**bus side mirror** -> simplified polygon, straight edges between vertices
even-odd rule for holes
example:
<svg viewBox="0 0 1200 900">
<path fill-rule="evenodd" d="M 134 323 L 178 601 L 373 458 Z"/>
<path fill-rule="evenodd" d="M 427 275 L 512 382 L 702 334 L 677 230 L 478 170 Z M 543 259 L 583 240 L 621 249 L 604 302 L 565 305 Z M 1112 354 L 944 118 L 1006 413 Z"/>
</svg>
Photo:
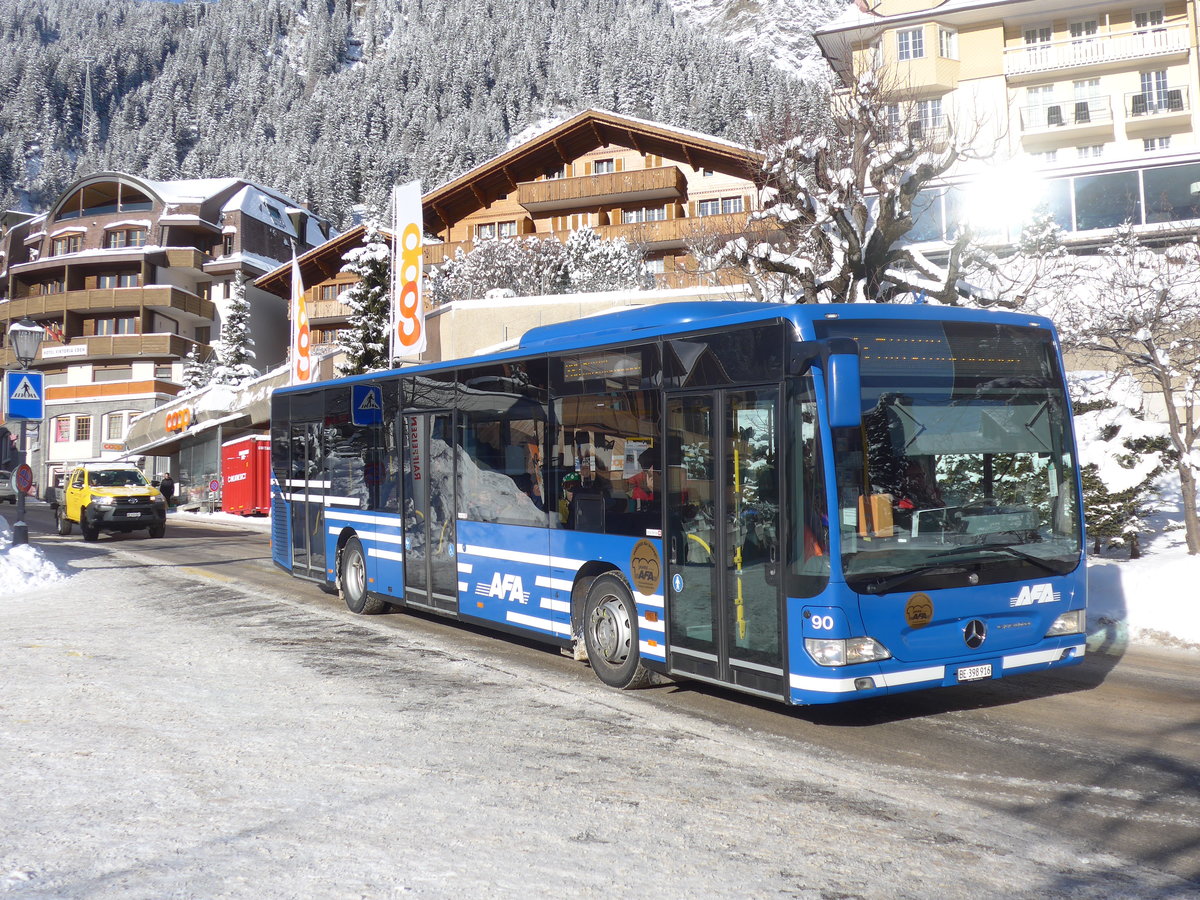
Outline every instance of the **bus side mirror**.
<svg viewBox="0 0 1200 900">
<path fill-rule="evenodd" d="M 814 364 L 823 370 L 827 404 L 827 416 L 830 427 L 859 427 L 861 423 L 861 377 L 857 342 L 847 338 L 831 338 L 819 341 L 804 341 L 793 344 L 789 365 L 789 374 L 800 375 Z"/>
</svg>

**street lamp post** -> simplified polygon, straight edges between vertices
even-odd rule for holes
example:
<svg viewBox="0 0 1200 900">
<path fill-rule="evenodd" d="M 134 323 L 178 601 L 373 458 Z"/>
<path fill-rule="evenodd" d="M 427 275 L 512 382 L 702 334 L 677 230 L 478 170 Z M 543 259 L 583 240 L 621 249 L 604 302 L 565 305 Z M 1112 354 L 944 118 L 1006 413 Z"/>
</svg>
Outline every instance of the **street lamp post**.
<svg viewBox="0 0 1200 900">
<path fill-rule="evenodd" d="M 10 325 L 8 332 L 9 343 L 23 371 L 28 369 L 31 363 L 35 358 L 45 333 L 44 329 L 26 316 L 19 321 Z M 25 512 L 25 491 L 16 490 L 16 521 L 13 527 L 13 546 L 28 544 L 28 527 L 24 520 Z M 21 419 L 18 452 L 19 465 L 26 463 L 26 450 L 27 430 L 26 419 Z"/>
</svg>

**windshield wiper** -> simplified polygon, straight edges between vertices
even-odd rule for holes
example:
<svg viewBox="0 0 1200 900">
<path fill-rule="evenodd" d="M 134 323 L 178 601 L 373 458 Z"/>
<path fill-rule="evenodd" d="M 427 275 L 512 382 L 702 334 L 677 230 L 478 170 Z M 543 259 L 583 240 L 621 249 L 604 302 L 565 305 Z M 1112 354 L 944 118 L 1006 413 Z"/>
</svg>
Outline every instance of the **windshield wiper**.
<svg viewBox="0 0 1200 900">
<path fill-rule="evenodd" d="M 929 558 L 947 557 L 965 553 L 984 552 L 1005 553 L 1035 565 L 1043 570 L 1056 575 L 1063 574 L 1057 567 L 1043 559 L 1007 544 L 979 544 L 977 545 L 964 545 L 930 554 Z"/>
<path fill-rule="evenodd" d="M 961 574 L 969 571 L 961 566 L 939 564 L 919 566 L 881 577 L 865 586 L 866 593 L 875 594 L 886 592 L 919 575 L 937 571 L 947 574 Z"/>
</svg>

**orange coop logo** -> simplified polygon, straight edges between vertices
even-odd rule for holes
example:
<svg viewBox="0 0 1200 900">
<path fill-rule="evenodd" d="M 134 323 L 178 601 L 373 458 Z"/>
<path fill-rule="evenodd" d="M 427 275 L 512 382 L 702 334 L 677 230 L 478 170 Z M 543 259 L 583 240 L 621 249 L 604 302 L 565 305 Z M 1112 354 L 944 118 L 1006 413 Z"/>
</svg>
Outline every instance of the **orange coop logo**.
<svg viewBox="0 0 1200 900">
<path fill-rule="evenodd" d="M 166 416 L 165 427 L 168 432 L 179 432 L 187 429 L 192 422 L 192 410 L 185 408 L 170 412 Z"/>
<path fill-rule="evenodd" d="M 419 285 L 422 263 L 422 233 L 417 223 L 409 223 L 404 229 L 400 239 L 399 304 L 396 337 L 400 345 L 406 348 L 413 348 L 423 344 L 424 318 L 422 314 Z"/>
</svg>

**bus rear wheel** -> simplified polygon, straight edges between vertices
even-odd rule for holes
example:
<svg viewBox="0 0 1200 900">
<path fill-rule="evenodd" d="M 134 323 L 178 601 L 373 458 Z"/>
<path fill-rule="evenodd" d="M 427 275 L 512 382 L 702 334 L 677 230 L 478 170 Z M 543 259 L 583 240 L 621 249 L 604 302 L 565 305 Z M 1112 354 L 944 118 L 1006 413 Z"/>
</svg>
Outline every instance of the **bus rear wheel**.
<svg viewBox="0 0 1200 900">
<path fill-rule="evenodd" d="M 341 552 L 338 573 L 338 591 L 348 609 L 357 614 L 370 615 L 382 612 L 387 606 L 386 602 L 370 595 L 367 582 L 365 558 L 360 540 L 356 537 L 350 537 Z"/>
<path fill-rule="evenodd" d="M 619 577 L 610 574 L 600 576 L 594 581 L 587 594 L 584 617 L 584 638 L 589 661 L 600 680 L 615 688 L 632 689 L 644 686 L 650 680 L 650 673 L 641 663 L 638 647 L 638 635 L 636 607 L 629 589 Z"/>
</svg>

